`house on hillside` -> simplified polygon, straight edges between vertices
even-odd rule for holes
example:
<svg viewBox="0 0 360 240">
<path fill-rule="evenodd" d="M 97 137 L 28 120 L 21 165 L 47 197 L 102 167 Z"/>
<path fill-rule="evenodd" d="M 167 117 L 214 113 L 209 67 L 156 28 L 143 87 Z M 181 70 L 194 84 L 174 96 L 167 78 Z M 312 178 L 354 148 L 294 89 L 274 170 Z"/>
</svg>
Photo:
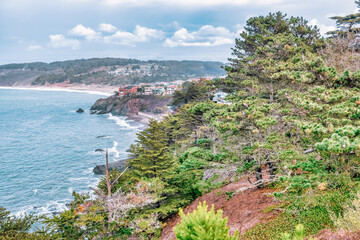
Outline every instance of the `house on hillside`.
<svg viewBox="0 0 360 240">
<path fill-rule="evenodd" d="M 137 86 L 127 86 L 123 87 L 120 87 L 119 90 L 119 96 L 122 97 L 126 95 L 137 94 L 138 94 L 137 88 L 138 89 L 139 87 Z"/>
<path fill-rule="evenodd" d="M 144 95 L 152 95 L 155 89 L 155 86 L 144 86 Z"/>
<path fill-rule="evenodd" d="M 165 95 L 170 95 L 174 94 L 176 90 L 180 90 L 181 89 L 180 87 L 182 86 L 170 85 L 168 86 L 167 87 L 167 88 L 164 94 Z"/>
<path fill-rule="evenodd" d="M 165 90 L 164 86 L 156 86 L 154 92 L 155 95 L 163 95 L 165 91 Z"/>
</svg>

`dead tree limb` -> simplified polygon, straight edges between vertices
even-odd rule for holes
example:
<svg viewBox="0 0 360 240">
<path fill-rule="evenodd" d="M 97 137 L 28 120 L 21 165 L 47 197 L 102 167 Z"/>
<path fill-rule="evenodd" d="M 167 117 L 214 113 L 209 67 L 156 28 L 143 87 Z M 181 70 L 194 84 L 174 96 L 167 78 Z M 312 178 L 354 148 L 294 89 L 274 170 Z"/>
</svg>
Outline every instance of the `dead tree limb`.
<svg viewBox="0 0 360 240">
<path fill-rule="evenodd" d="M 275 178 L 271 179 L 261 180 L 255 182 L 251 185 L 248 187 L 244 187 L 237 190 L 234 192 L 237 193 L 242 192 L 246 190 L 261 187 L 259 186 L 263 187 L 279 180 L 279 178 Z"/>
<path fill-rule="evenodd" d="M 108 198 L 112 197 L 111 196 L 111 186 L 109 177 L 108 162 L 108 149 L 106 149 L 106 166 L 105 164 L 106 168 L 105 171 L 106 177 L 106 181 L 108 193 Z"/>
<path fill-rule="evenodd" d="M 122 170 L 124 171 L 118 176 L 117 177 L 115 180 L 110 183 L 111 187 L 113 187 L 113 186 L 119 179 L 127 170 L 129 167 L 128 165 L 125 169 L 126 170 Z"/>
<path fill-rule="evenodd" d="M 312 148 L 307 150 L 306 150 L 302 153 L 307 154 L 311 153 L 315 151 L 316 150 Z"/>
</svg>

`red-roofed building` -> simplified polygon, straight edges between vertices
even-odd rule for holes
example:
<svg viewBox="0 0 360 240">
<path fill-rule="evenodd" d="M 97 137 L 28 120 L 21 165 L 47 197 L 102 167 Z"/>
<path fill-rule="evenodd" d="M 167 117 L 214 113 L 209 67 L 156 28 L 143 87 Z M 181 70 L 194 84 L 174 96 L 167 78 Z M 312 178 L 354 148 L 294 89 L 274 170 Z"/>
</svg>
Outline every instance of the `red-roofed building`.
<svg viewBox="0 0 360 240">
<path fill-rule="evenodd" d="M 137 94 L 138 93 L 137 88 L 138 90 L 138 86 L 126 86 L 124 87 L 120 87 L 119 90 L 119 96 L 122 97 L 126 95 L 135 94 Z"/>
</svg>

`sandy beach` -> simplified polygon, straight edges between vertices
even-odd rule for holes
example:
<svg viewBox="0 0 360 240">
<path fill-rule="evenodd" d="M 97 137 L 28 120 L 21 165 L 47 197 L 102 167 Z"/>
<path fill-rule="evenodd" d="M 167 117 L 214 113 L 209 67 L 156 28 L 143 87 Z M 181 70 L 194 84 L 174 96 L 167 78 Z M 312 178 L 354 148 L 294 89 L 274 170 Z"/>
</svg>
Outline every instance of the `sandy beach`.
<svg viewBox="0 0 360 240">
<path fill-rule="evenodd" d="M 39 86 L 29 85 L 4 86 L 0 86 L 0 89 L 13 89 L 34 90 L 58 91 L 79 92 L 85 92 L 91 94 L 106 96 L 110 96 L 113 95 L 114 91 L 118 91 L 118 87 L 116 86 L 100 85 L 90 85 L 80 84 L 82 85 L 72 84 L 63 83 L 61 84 L 47 84 Z"/>
</svg>

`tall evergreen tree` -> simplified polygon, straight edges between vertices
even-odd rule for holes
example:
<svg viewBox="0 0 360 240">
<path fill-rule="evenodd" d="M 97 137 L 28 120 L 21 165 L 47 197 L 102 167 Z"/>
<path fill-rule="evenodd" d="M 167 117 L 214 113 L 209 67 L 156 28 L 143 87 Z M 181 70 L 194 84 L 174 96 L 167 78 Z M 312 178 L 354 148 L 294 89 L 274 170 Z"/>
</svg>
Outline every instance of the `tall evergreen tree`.
<svg viewBox="0 0 360 240">
<path fill-rule="evenodd" d="M 348 33 L 359 34 L 360 32 L 360 27 L 357 26 L 360 24 L 360 10 L 359 11 L 358 13 L 350 14 L 347 15 L 342 17 L 343 16 L 334 16 L 329 18 L 332 19 L 336 21 L 337 30 L 328 32 L 327 34 L 332 35 L 332 37 L 338 37 L 336 36 L 343 37 L 347 37 Z M 360 9 L 360 1 L 355 1 L 355 3 L 359 9 Z"/>
<path fill-rule="evenodd" d="M 129 162 L 133 174 L 136 179 L 147 178 L 164 178 L 168 172 L 171 168 L 173 162 L 171 157 L 168 151 L 168 140 L 165 131 L 164 125 L 159 122 L 155 120 L 150 120 L 149 126 L 143 131 L 137 134 L 138 138 L 137 143 L 131 146 L 130 150 L 132 158 Z"/>
<path fill-rule="evenodd" d="M 324 44 L 317 27 L 308 25 L 308 21 L 300 17 L 288 17 L 280 12 L 276 12 L 265 16 L 253 17 L 248 20 L 244 30 L 236 41 L 232 54 L 235 58 L 230 58 L 231 66 L 226 68 L 230 77 L 236 81 L 240 89 L 250 91 L 250 95 L 261 94 L 269 96 L 270 100 L 273 100 L 277 89 L 281 88 L 291 83 L 312 81 L 316 78 L 311 76 L 307 70 L 310 64 L 306 65 L 306 60 L 310 59 L 314 60 L 315 56 L 313 56 L 317 49 Z"/>
</svg>

